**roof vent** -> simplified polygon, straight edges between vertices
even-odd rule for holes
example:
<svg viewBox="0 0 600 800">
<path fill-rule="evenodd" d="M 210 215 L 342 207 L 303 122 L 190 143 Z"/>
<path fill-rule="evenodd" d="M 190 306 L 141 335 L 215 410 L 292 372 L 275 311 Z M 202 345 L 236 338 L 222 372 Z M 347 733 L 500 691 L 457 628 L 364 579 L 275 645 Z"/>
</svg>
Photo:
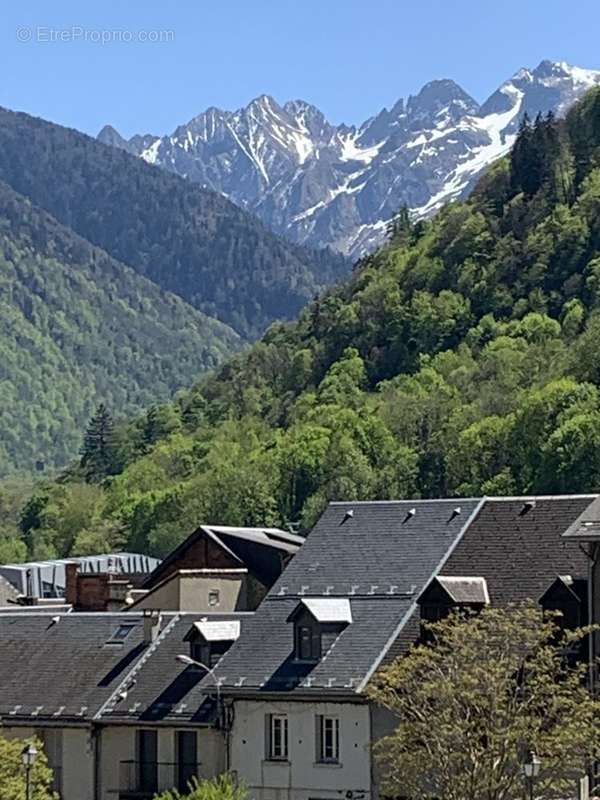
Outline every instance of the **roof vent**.
<svg viewBox="0 0 600 800">
<path fill-rule="evenodd" d="M 342 520 L 340 524 L 341 525 L 345 524 L 347 521 L 353 518 L 354 514 L 353 510 L 349 509 L 351 510 L 346 510 L 346 511 Z"/>
<path fill-rule="evenodd" d="M 454 520 L 457 516 L 461 515 L 462 511 L 461 507 L 455 507 L 452 511 L 452 512 L 448 521 L 448 523 L 449 523 Z"/>
<path fill-rule="evenodd" d="M 526 500 L 523 504 L 518 516 L 524 516 L 534 509 L 536 508 L 536 500 Z"/>
<path fill-rule="evenodd" d="M 406 515 L 403 521 L 403 524 L 407 523 L 408 521 L 416 515 L 416 508 L 413 507 L 407 511 Z"/>
</svg>

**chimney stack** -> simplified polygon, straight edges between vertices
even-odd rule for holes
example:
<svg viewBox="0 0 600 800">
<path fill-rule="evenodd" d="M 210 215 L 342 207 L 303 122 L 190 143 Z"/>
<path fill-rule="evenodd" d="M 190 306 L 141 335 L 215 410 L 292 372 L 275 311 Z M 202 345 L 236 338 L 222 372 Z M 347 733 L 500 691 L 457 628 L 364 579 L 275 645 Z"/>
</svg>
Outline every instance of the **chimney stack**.
<svg viewBox="0 0 600 800">
<path fill-rule="evenodd" d="M 143 642 L 148 645 L 152 644 L 158 636 L 160 632 L 162 618 L 159 612 L 155 610 L 145 610 L 143 616 Z"/>
</svg>

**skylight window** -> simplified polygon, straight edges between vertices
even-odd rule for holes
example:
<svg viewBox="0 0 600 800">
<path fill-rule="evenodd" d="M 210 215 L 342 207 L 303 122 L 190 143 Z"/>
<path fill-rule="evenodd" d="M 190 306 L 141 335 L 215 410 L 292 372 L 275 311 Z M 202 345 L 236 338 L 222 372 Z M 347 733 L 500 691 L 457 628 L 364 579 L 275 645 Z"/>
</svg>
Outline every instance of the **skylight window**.
<svg viewBox="0 0 600 800">
<path fill-rule="evenodd" d="M 110 642 L 114 643 L 118 643 L 123 642 L 128 637 L 135 626 L 133 623 L 124 623 L 120 624 L 109 640 Z"/>
</svg>

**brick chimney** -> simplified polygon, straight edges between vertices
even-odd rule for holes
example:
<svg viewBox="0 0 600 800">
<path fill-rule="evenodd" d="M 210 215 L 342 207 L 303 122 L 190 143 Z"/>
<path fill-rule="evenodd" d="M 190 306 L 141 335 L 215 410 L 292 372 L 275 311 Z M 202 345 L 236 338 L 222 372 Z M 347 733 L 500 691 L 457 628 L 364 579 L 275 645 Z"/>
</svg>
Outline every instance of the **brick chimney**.
<svg viewBox="0 0 600 800">
<path fill-rule="evenodd" d="M 75 562 L 70 562 L 65 565 L 65 576 L 66 580 L 65 595 L 65 603 L 69 604 L 75 607 L 77 606 L 78 596 L 78 564 Z"/>
</svg>

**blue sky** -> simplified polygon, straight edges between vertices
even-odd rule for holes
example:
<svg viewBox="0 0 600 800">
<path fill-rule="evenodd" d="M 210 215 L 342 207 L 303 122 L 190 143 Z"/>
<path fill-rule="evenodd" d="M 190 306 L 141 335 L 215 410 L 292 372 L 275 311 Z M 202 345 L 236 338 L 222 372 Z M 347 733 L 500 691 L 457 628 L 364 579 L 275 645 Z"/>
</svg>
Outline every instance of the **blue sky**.
<svg viewBox="0 0 600 800">
<path fill-rule="evenodd" d="M 300 97 L 318 105 L 333 122 L 356 123 L 415 91 L 432 78 L 452 77 L 480 101 L 521 66 L 535 66 L 541 59 L 565 60 L 588 68 L 600 68 L 599 34 L 600 4 L 597 0 L 494 0 L 301 0 L 161 0 L 120 0 L 60 0 L 16 3 L 4 0 L 0 25 L 0 105 L 27 112 L 95 134 L 108 121 L 127 136 L 137 132 L 167 133 L 211 105 L 235 109 L 264 92 L 281 101 Z M 140 37 L 162 37 L 166 42 L 139 41 Z M 116 40 L 102 44 L 99 39 L 109 36 Z"/>
</svg>

